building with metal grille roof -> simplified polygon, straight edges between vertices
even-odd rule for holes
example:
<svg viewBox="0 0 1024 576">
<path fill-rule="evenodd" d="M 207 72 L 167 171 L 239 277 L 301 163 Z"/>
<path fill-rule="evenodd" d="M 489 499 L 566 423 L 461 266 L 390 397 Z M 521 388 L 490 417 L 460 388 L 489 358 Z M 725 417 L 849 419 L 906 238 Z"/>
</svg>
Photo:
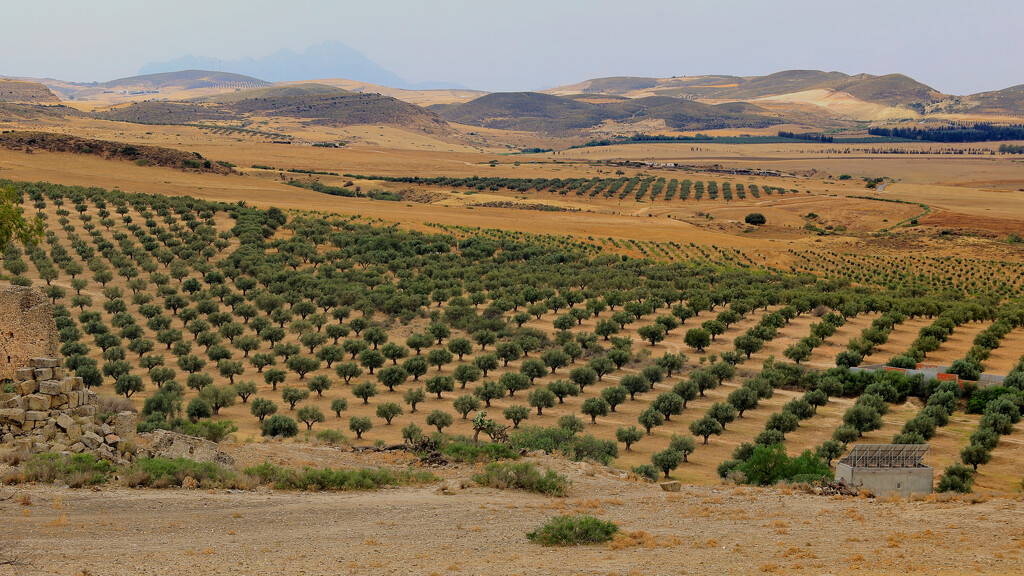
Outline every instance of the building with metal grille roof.
<svg viewBox="0 0 1024 576">
<path fill-rule="evenodd" d="M 859 485 L 878 496 L 895 493 L 905 497 L 915 494 L 930 494 L 933 490 L 934 470 L 923 462 L 931 445 L 901 444 L 858 444 L 844 457 L 836 465 L 836 478 L 852 485 Z"/>
</svg>

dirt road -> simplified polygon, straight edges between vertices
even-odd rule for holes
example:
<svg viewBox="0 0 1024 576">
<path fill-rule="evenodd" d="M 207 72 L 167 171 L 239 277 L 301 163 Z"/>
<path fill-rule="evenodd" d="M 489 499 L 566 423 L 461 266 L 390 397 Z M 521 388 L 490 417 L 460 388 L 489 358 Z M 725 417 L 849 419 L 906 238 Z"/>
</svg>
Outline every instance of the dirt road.
<svg viewBox="0 0 1024 576">
<path fill-rule="evenodd" d="M 657 486 L 607 476 L 602 469 L 546 458 L 541 463 L 555 467 L 574 480 L 569 497 L 561 498 L 475 487 L 443 494 L 436 485 L 357 493 L 312 493 L 259 490 L 248 492 L 126 489 L 72 490 L 49 486 L 19 486 L 0 489 L 14 497 L 0 502 L 0 542 L 23 554 L 35 567 L 21 569 L 26 574 L 166 575 L 307 574 L 802 574 L 1020 574 L 1024 569 L 1024 502 L 1011 498 L 977 502 L 884 502 L 862 499 L 834 499 L 781 490 L 726 486 L 684 487 L 681 493 L 664 492 Z M 560 549 L 532 545 L 524 534 L 555 514 L 585 511 L 618 522 L 633 538 L 621 537 L 609 545 Z M 442 469 L 446 482 L 471 476 L 472 467 Z M 19 573 L 0 566 L 0 574 Z M 380 456 L 366 456 L 366 465 Z"/>
</svg>

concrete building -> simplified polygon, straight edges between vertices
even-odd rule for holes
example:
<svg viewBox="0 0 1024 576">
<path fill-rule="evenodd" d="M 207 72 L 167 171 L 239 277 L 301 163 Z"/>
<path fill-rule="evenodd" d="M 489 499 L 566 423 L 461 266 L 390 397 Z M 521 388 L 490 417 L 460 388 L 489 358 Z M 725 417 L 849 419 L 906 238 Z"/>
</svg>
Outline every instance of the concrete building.
<svg viewBox="0 0 1024 576">
<path fill-rule="evenodd" d="M 929 449 L 930 445 L 898 444 L 860 444 L 854 446 L 850 453 L 839 461 L 836 467 L 836 479 L 844 481 L 852 485 L 859 485 L 878 496 L 895 493 L 905 497 L 915 494 L 929 494 L 933 492 L 934 470 L 922 462 Z"/>
</svg>

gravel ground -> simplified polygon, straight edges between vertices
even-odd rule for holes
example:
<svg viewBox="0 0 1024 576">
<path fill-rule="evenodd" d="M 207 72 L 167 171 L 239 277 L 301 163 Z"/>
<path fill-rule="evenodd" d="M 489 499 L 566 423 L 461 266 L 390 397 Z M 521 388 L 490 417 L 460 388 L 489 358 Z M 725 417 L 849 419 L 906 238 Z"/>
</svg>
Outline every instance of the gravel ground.
<svg viewBox="0 0 1024 576">
<path fill-rule="evenodd" d="M 366 492 L 285 492 L 262 488 L 252 491 L 105 488 L 76 490 L 46 485 L 0 487 L 0 540 L 4 553 L 20 555 L 31 567 L 0 567 L 0 574 L 164 575 L 169 574 L 367 574 L 801 574 L 1020 574 L 1024 569 L 1024 505 L 1019 498 L 998 498 L 972 503 L 957 501 L 886 502 L 867 499 L 817 497 L 789 490 L 725 486 L 686 486 L 678 493 L 663 492 L 658 486 L 628 480 L 607 469 L 544 457 L 536 460 L 569 476 L 574 484 L 566 499 L 479 487 L 455 488 L 473 473 L 473 466 L 436 468 L 440 484 Z M 548 549 L 529 542 L 525 535 L 549 517 L 566 512 L 585 512 L 616 521 L 628 535 L 607 545 Z M 391 454 L 353 454 L 322 447 L 291 447 L 283 453 L 265 445 L 242 445 L 234 451 L 241 465 L 272 460 L 292 464 L 317 461 L 322 465 L 400 465 L 401 457 Z"/>
</svg>

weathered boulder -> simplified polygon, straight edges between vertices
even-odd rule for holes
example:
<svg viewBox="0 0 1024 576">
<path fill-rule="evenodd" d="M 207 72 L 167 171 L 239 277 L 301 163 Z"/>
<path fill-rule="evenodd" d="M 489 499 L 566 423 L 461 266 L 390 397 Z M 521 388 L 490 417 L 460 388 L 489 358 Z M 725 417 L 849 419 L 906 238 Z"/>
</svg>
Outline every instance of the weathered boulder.
<svg viewBox="0 0 1024 576">
<path fill-rule="evenodd" d="M 234 465 L 234 458 L 229 454 L 220 450 L 216 443 L 203 439 L 165 430 L 156 430 L 151 433 L 142 437 L 149 440 L 148 451 L 152 457 L 169 458 L 185 458 L 200 462 L 212 462 L 229 467 Z"/>
<path fill-rule="evenodd" d="M 80 440 L 87 448 L 92 449 L 97 449 L 103 442 L 103 438 L 93 432 L 88 432 L 83 434 Z"/>
<path fill-rule="evenodd" d="M 678 481 L 667 481 L 659 483 L 661 487 L 664 491 L 671 492 L 679 492 L 681 489 L 681 483 Z"/>
</svg>

